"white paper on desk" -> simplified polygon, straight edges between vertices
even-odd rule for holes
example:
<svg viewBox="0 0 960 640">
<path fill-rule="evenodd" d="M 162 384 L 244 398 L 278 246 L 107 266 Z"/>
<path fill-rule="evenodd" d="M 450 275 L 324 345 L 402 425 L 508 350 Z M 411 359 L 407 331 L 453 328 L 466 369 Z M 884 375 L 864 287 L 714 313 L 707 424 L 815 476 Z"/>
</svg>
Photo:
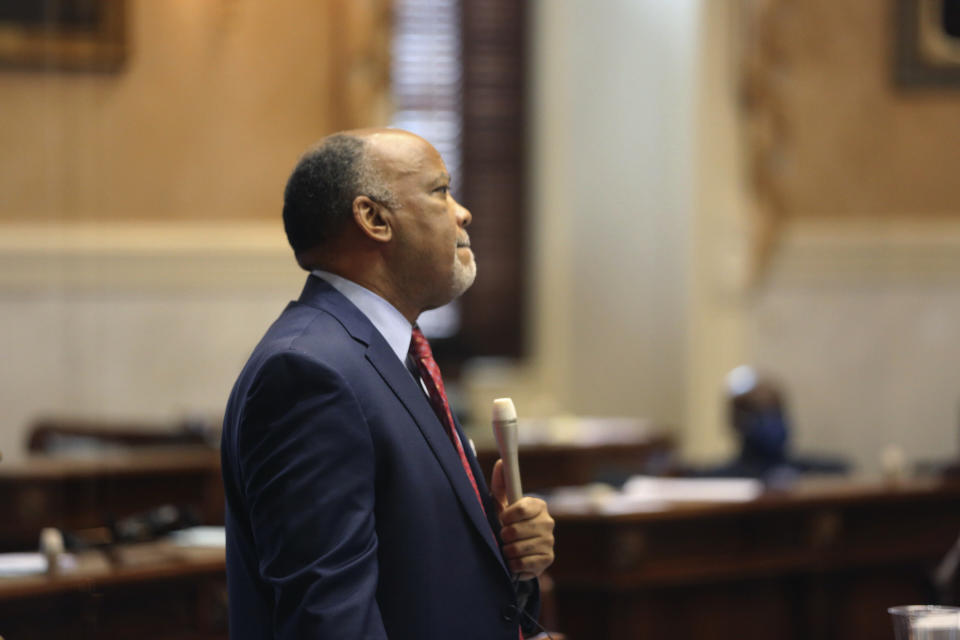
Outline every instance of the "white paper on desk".
<svg viewBox="0 0 960 640">
<path fill-rule="evenodd" d="M 37 552 L 18 552 L 14 553 L 0 553 L 0 578 L 9 577 L 45 574 L 48 570 L 48 559 L 44 554 Z M 56 556 L 57 571 L 69 571 L 75 569 L 77 564 L 76 557 L 70 553 L 63 553 Z"/>
<path fill-rule="evenodd" d="M 602 505 L 601 512 L 607 514 L 619 514 L 642 513 L 663 511 L 669 508 L 670 503 L 663 500 L 654 499 L 644 496 L 635 496 L 622 492 L 613 496 Z"/>
<path fill-rule="evenodd" d="M 0 577 L 8 577 L 43 574 L 47 572 L 48 564 L 47 558 L 43 554 L 36 552 L 22 552 L 20 553 L 4 553 L 0 554 Z"/>
<path fill-rule="evenodd" d="M 664 509 L 669 505 L 661 501 L 636 500 L 611 486 L 601 483 L 593 483 L 588 485 L 557 488 L 551 492 L 547 499 L 550 510 L 559 513 L 587 514 L 596 513 L 626 513 L 648 511 L 656 511 Z"/>
<path fill-rule="evenodd" d="M 224 548 L 226 543 L 224 527 L 209 526 L 199 526 L 172 532 L 169 536 L 172 543 L 178 546 L 189 547 L 205 547 Z"/>
<path fill-rule="evenodd" d="M 633 476 L 625 484 L 622 491 L 631 501 L 644 502 L 744 502 L 753 500 L 760 496 L 763 490 L 763 485 L 759 480 L 746 478 L 662 478 L 646 476 Z"/>
</svg>

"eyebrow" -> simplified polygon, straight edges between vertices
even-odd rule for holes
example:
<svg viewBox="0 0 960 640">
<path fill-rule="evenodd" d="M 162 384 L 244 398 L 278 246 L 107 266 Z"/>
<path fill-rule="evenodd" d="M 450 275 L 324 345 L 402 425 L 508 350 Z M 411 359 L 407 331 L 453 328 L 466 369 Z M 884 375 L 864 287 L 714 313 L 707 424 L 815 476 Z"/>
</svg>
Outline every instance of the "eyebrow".
<svg viewBox="0 0 960 640">
<path fill-rule="evenodd" d="M 436 186 L 443 184 L 448 184 L 452 181 L 450 175 L 445 172 L 441 172 L 443 173 L 438 174 L 431 183 L 431 185 Z"/>
</svg>

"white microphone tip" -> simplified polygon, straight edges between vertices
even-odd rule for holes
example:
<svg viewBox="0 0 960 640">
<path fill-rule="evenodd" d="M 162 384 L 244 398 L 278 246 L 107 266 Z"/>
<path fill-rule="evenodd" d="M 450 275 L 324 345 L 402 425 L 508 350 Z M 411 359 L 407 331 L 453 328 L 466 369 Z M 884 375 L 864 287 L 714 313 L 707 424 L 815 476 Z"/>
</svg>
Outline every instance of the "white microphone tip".
<svg viewBox="0 0 960 640">
<path fill-rule="evenodd" d="M 499 398 L 494 400 L 492 416 L 494 421 L 508 421 L 517 419 L 517 411 L 511 398 Z"/>
</svg>

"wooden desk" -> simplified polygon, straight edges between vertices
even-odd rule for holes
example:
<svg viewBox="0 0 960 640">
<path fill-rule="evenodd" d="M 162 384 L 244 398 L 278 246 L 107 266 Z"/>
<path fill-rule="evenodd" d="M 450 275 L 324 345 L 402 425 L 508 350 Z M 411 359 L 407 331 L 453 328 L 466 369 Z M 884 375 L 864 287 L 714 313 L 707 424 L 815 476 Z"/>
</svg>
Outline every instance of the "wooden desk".
<svg viewBox="0 0 960 640">
<path fill-rule="evenodd" d="M 0 462 L 0 503 L 4 510 L 4 517 L 0 518 L 0 551 L 37 548 L 39 531 L 45 526 L 71 530 L 102 526 L 111 520 L 138 513 L 166 504 L 194 507 L 204 524 L 223 524 L 224 503 L 218 451 L 201 446 L 135 450 L 100 454 L 94 459 L 42 456 L 31 456 L 15 466 Z"/>
<path fill-rule="evenodd" d="M 661 512 L 623 515 L 580 515 L 556 513 L 557 558 L 552 570 L 560 629 L 573 640 L 625 639 L 718 640 L 811 640 L 892 638 L 892 627 L 885 607 L 933 601 L 929 574 L 960 534 L 960 484 L 914 481 L 895 489 L 871 484 L 810 485 L 787 494 L 769 495 L 750 503 L 675 507 Z"/>
<path fill-rule="evenodd" d="M 0 635 L 9 639 L 26 638 L 41 640 L 71 638 L 99 639 L 132 638 L 147 640 L 227 640 L 225 562 L 223 549 L 180 548 L 161 543 L 133 546 L 125 551 L 126 562 L 114 564 L 101 552 L 87 552 L 77 556 L 77 567 L 61 575 L 47 576 L 0 577 Z"/>
<path fill-rule="evenodd" d="M 562 486 L 580 485 L 617 475 L 625 477 L 644 472 L 649 462 L 656 456 L 666 456 L 672 451 L 674 444 L 670 437 L 661 433 L 652 433 L 648 436 L 631 441 L 586 445 L 564 444 L 540 444 L 520 447 L 519 460 L 524 492 L 534 492 Z M 494 448 L 479 448 L 477 452 L 478 461 L 488 481 L 499 452 Z"/>
</svg>

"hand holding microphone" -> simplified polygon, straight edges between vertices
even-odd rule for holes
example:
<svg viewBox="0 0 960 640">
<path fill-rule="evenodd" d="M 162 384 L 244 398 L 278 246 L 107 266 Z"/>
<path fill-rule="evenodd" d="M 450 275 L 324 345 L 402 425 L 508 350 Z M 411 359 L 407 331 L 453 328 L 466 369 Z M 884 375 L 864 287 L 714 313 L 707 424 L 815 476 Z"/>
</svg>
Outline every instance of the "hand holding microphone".
<svg viewBox="0 0 960 640">
<path fill-rule="evenodd" d="M 500 534 L 503 545 L 502 551 L 510 569 L 518 579 L 525 580 L 537 577 L 553 562 L 554 556 L 553 520 L 548 511 L 546 504 L 542 499 L 522 496 L 518 457 L 517 413 L 511 398 L 502 398 L 494 401 L 493 414 L 493 429 L 501 458 L 495 465 L 490 489 L 501 508 L 500 517 L 502 528 Z"/>
</svg>

